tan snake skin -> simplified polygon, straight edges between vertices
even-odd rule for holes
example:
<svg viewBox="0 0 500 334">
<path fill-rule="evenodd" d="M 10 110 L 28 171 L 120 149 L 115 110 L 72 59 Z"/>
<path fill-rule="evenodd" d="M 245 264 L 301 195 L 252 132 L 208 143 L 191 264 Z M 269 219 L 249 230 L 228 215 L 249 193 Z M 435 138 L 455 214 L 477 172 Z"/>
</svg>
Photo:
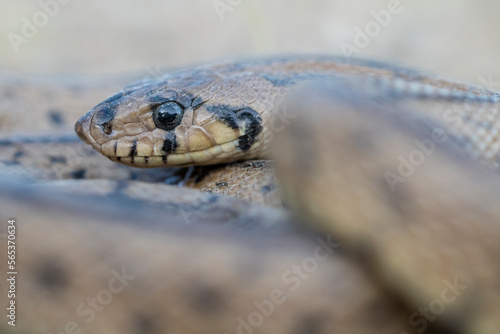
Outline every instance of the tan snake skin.
<svg viewBox="0 0 500 334">
<path fill-rule="evenodd" d="M 0 324 L 1 331 L 9 333 L 374 333 L 496 333 L 498 308 L 498 213 L 495 208 L 497 175 L 486 167 L 469 161 L 469 154 L 496 169 L 497 145 L 496 94 L 386 65 L 359 61 L 349 63 L 337 58 L 304 56 L 238 63 L 224 63 L 177 72 L 127 88 L 112 101 L 112 118 L 107 104 L 98 105 L 77 124 L 79 136 L 112 159 L 137 166 L 191 164 L 206 156 L 202 152 L 231 141 L 234 155 L 215 154 L 215 162 L 272 156 L 276 161 L 285 204 L 300 214 L 300 221 L 287 210 L 249 203 L 247 199 L 279 206 L 271 163 L 261 160 L 197 169 L 189 177 L 184 170 L 138 170 L 106 161 L 67 135 L 68 123 L 48 136 L 20 137 L 24 132 L 21 121 L 0 141 L 2 169 L 0 219 L 16 218 L 18 227 L 17 327 Z M 162 104 L 166 95 L 186 98 L 183 128 L 173 130 L 154 129 L 152 98 Z M 426 142 L 439 127 L 450 140 L 435 142 L 435 150 L 409 175 L 398 178 L 399 156 L 407 157 L 420 148 L 414 141 Z M 74 179 L 34 187 L 25 180 L 13 179 L 12 174 L 34 180 Z M 304 88 L 299 85 L 326 75 L 335 75 L 319 86 Z M 157 183 L 164 180 L 209 191 L 213 194 Z M 174 131 L 177 145 L 164 145 L 169 131 Z M 236 115 L 247 107 L 262 117 L 255 127 L 256 114 Z M 267 144 L 276 134 L 279 140 L 270 154 Z M 68 105 L 63 114 L 76 116 L 79 112 Z M 17 123 L 3 108 L 4 122 Z M 61 95 L 67 98 L 66 83 L 61 83 Z M 205 138 L 192 141 L 190 136 L 202 133 Z M 3 88 L 16 87 L 19 83 L 5 82 Z M 229 120 L 235 112 L 237 131 Z M 322 232 L 309 231 L 311 225 L 317 226 Z M 10 98 L 12 106 L 24 100 Z M 216 193 L 232 195 L 241 199 L 224 197 Z M 165 94 L 173 86 L 176 94 Z"/>
</svg>

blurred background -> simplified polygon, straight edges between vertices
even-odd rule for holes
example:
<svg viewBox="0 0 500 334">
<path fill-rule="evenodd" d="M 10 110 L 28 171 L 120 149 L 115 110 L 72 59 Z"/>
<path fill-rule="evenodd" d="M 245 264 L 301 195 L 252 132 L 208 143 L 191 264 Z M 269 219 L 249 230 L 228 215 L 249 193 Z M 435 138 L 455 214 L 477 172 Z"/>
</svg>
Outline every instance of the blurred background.
<svg viewBox="0 0 500 334">
<path fill-rule="evenodd" d="M 86 0 L 0 0 L 0 69 L 13 72 L 34 73 L 72 73 L 103 75 L 137 71 L 153 76 L 170 68 L 222 58 L 274 53 L 306 53 L 341 54 L 347 50 L 358 56 L 400 63 L 427 70 L 457 79 L 484 84 L 489 80 L 491 89 L 495 89 L 496 80 L 500 81 L 500 2 L 492 0 L 418 0 L 328 0 L 301 1 L 297 0 L 170 0 L 166 1 L 150 0 L 137 1 L 129 0 L 112 1 Z"/>
</svg>

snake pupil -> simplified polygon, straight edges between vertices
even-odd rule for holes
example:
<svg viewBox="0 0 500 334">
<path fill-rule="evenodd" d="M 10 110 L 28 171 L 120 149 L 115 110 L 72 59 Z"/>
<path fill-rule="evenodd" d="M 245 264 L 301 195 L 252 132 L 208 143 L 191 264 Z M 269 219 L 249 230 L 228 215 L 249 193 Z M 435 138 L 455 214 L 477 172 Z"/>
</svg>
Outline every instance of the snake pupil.
<svg viewBox="0 0 500 334">
<path fill-rule="evenodd" d="M 168 102 L 159 106 L 154 110 L 153 115 L 153 119 L 156 127 L 165 130 L 171 130 L 178 126 L 181 122 L 183 117 L 183 108 L 178 104 L 174 102 Z"/>
</svg>

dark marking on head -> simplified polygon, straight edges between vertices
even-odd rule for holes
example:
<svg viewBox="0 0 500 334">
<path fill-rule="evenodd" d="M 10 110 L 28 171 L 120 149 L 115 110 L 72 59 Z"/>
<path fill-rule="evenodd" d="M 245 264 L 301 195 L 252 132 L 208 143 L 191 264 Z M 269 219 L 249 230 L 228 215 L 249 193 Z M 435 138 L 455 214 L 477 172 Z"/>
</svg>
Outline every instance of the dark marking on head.
<svg viewBox="0 0 500 334">
<path fill-rule="evenodd" d="M 250 149 L 250 148 L 256 140 L 258 135 L 262 132 L 263 128 L 261 125 L 262 121 L 261 115 L 250 107 L 246 107 L 237 113 L 237 117 L 240 127 L 243 122 L 244 128 L 244 135 L 240 136 L 238 145 L 242 151 L 246 151 Z"/>
<path fill-rule="evenodd" d="M 120 91 L 109 97 L 101 103 L 110 103 L 115 101 L 116 100 L 117 100 L 125 95 L 125 93 L 124 91 Z"/>
<path fill-rule="evenodd" d="M 131 333 L 144 334 L 153 334 L 160 333 L 159 329 L 154 316 L 150 316 L 142 314 L 135 314 L 131 317 L 133 324 L 132 322 L 132 327 L 133 329 Z"/>
<path fill-rule="evenodd" d="M 86 172 L 86 170 L 84 169 L 80 169 L 72 172 L 70 174 L 73 179 L 81 179 L 85 178 Z"/>
<path fill-rule="evenodd" d="M 69 284 L 70 279 L 68 274 L 65 270 L 62 264 L 56 260 L 49 258 L 51 259 L 46 259 L 39 262 L 35 272 L 36 282 L 46 289 L 54 293 L 59 292 L 67 287 Z"/>
<path fill-rule="evenodd" d="M 202 315 L 211 314 L 215 313 L 224 309 L 226 305 L 225 304 L 225 299 L 221 290 L 221 288 L 208 286 L 203 284 L 193 284 L 194 288 L 190 291 L 192 303 L 194 308 Z"/>
<path fill-rule="evenodd" d="M 114 154 L 116 157 L 117 153 L 117 149 L 118 141 L 115 141 L 114 146 Z"/>
<path fill-rule="evenodd" d="M 191 107 L 195 110 L 199 108 L 204 102 L 201 97 L 197 96 L 199 97 L 194 98 L 191 103 Z"/>
<path fill-rule="evenodd" d="M 216 185 L 218 187 L 228 187 L 228 183 L 226 182 L 216 182 L 215 186 Z"/>
<path fill-rule="evenodd" d="M 134 140 L 132 144 L 131 149 L 129 155 L 129 156 L 133 158 L 134 157 L 137 155 L 137 140 Z"/>
<path fill-rule="evenodd" d="M 48 111 L 48 116 L 51 123 L 57 126 L 61 126 L 64 125 L 65 121 L 64 122 L 63 116 L 61 111 L 54 109 L 52 109 Z"/>
<path fill-rule="evenodd" d="M 214 114 L 214 116 L 224 124 L 233 129 L 238 129 L 238 121 L 235 110 L 225 105 L 211 105 L 206 107 L 206 110 Z"/>
<path fill-rule="evenodd" d="M 153 109 L 157 106 L 166 102 L 172 101 L 172 97 L 168 97 L 157 95 L 153 95 L 155 96 L 148 97 L 149 108 Z"/>
<path fill-rule="evenodd" d="M 182 91 L 166 90 L 162 90 L 154 89 L 147 94 L 144 102 L 149 103 L 149 108 L 153 110 L 158 106 L 167 102 L 174 102 L 180 105 L 184 108 L 186 108 L 192 104 L 193 99 L 192 95 L 186 93 Z"/>
<path fill-rule="evenodd" d="M 56 157 L 58 156 L 50 156 L 49 159 L 50 163 L 57 163 L 66 164 L 67 162 L 67 161 L 66 157 L 62 156 Z"/>
<path fill-rule="evenodd" d="M 173 153 L 177 148 L 177 142 L 176 138 L 175 131 L 168 131 L 166 134 L 162 148 L 162 149 L 167 155 Z"/>
<path fill-rule="evenodd" d="M 110 106 L 110 105 L 105 104 L 107 105 L 103 105 L 100 109 L 96 111 L 94 118 L 97 124 L 102 125 L 108 123 L 115 118 L 115 108 Z"/>
</svg>

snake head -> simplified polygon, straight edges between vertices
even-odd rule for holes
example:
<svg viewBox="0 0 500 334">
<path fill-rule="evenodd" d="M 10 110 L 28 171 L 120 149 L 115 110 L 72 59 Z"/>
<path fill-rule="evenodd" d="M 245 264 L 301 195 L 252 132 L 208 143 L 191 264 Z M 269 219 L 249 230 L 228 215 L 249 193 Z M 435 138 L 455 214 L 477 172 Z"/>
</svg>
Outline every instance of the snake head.
<svg viewBox="0 0 500 334">
<path fill-rule="evenodd" d="M 258 99 L 248 98 L 247 90 L 256 88 L 254 78 L 242 76 L 237 73 L 222 73 L 212 70 L 201 69 L 175 73 L 156 79 L 152 79 L 133 84 L 115 94 L 93 108 L 76 122 L 75 130 L 79 137 L 99 152 L 114 161 L 133 166 L 142 167 L 205 165 L 260 157 L 266 142 L 263 133 L 263 113 L 269 106 L 259 104 Z M 261 84 L 258 89 L 267 89 Z"/>
</svg>

